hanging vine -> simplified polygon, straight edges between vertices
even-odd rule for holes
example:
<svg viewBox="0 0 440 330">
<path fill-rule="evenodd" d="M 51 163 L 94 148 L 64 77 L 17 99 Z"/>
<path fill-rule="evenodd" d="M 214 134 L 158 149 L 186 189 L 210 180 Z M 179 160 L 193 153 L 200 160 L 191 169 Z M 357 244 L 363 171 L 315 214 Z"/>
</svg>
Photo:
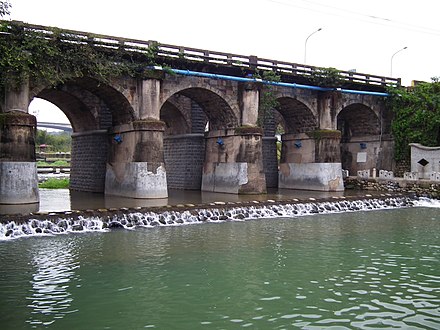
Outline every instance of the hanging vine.
<svg viewBox="0 0 440 330">
<path fill-rule="evenodd" d="M 278 101 L 272 85 L 266 84 L 262 86 L 260 94 L 259 107 L 258 120 L 257 122 L 258 126 L 263 127 L 264 123 L 273 118 L 273 110 L 280 105 Z M 282 77 L 278 75 L 273 71 L 264 71 L 260 74 L 258 71 L 254 76 L 255 78 L 270 82 L 280 82 Z"/>
<path fill-rule="evenodd" d="M 311 72 L 311 76 L 310 76 L 312 83 L 316 85 L 316 86 L 327 87 L 341 87 L 345 81 L 341 78 L 340 71 L 334 68 L 328 67 L 330 68 L 320 67 L 322 68 L 317 68 Z"/>
<path fill-rule="evenodd" d="M 86 76 L 93 77 L 101 81 L 106 81 L 112 77 L 125 74 L 135 77 L 145 75 L 145 67 L 149 65 L 155 65 L 158 49 L 158 44 L 150 44 L 148 49 L 143 52 L 131 53 L 119 48 L 112 48 L 98 47 L 89 42 L 84 36 L 75 35 L 57 28 L 51 28 L 44 31 L 28 28 L 19 22 L 7 21 L 0 21 L 0 70 L 2 74 L 0 78 L 0 88 L 4 89 L 6 85 L 12 87 L 20 85 L 24 80 L 29 79 L 32 84 L 43 84 L 55 86 L 69 79 Z"/>
</svg>

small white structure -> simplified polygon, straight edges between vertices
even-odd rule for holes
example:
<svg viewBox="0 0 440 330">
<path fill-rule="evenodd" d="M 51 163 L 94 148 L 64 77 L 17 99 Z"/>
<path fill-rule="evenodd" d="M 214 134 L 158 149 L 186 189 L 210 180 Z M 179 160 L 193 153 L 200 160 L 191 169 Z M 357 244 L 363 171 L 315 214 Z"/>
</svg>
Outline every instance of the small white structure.
<svg viewBox="0 0 440 330">
<path fill-rule="evenodd" d="M 417 180 L 419 179 L 419 175 L 418 172 L 405 172 L 404 175 L 404 179 L 407 180 Z"/>
<path fill-rule="evenodd" d="M 394 173 L 391 171 L 384 170 L 380 170 L 379 173 L 379 179 L 393 179 L 394 177 Z"/>
<path fill-rule="evenodd" d="M 357 171 L 357 177 L 361 179 L 368 179 L 370 175 L 370 171 L 368 170 L 361 170 Z"/>
<path fill-rule="evenodd" d="M 430 180 L 433 181 L 440 181 L 440 172 L 432 172 L 430 175 Z"/>
<path fill-rule="evenodd" d="M 420 179 L 431 179 L 431 173 L 436 172 L 440 172 L 440 147 L 427 147 L 420 144 L 414 143 L 410 143 L 411 151 L 411 172 L 417 172 Z"/>
</svg>

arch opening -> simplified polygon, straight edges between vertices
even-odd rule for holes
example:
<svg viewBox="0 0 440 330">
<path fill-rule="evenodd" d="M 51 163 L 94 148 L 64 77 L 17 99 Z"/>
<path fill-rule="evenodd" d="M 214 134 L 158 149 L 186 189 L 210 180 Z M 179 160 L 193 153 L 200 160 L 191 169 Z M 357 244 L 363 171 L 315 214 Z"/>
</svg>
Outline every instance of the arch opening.
<svg viewBox="0 0 440 330">
<path fill-rule="evenodd" d="M 165 122 L 166 126 L 164 140 L 164 157 L 167 174 L 167 180 L 168 188 L 172 189 L 197 190 L 201 190 L 203 169 L 206 156 L 206 144 L 205 139 L 206 127 L 209 131 L 224 130 L 238 126 L 238 120 L 228 103 L 219 95 L 209 90 L 201 88 L 189 88 L 178 92 L 168 98 L 161 108 L 160 115 L 160 119 Z"/>
<path fill-rule="evenodd" d="M 264 134 L 263 143 L 263 161 L 266 178 L 266 184 L 268 188 L 274 188 L 278 187 L 278 179 L 279 175 L 278 170 L 280 162 L 285 162 L 289 160 L 289 155 L 292 154 L 292 140 L 298 141 L 305 138 L 303 134 L 317 129 L 318 125 L 317 119 L 311 110 L 303 103 L 296 99 L 289 97 L 281 97 L 277 99 L 279 105 L 274 109 L 272 109 L 270 116 L 265 116 L 263 123 Z"/>
<path fill-rule="evenodd" d="M 372 108 L 360 103 L 355 103 L 347 106 L 338 113 L 337 120 L 337 129 L 341 131 L 341 156 L 342 168 L 349 171 L 349 175 L 356 175 L 359 170 L 368 170 L 372 172 L 381 169 L 392 170 L 392 157 L 382 157 L 381 154 L 388 153 L 392 154 L 392 142 L 391 137 L 387 132 L 389 125 L 386 120 L 382 116 L 382 114 L 377 114 Z"/>
<path fill-rule="evenodd" d="M 127 99 L 120 92 L 108 85 L 90 78 L 81 78 L 68 81 L 53 88 L 43 88 L 34 96 L 39 99 L 43 99 L 53 104 L 63 112 L 72 126 L 71 158 L 70 169 L 70 190 L 90 192 L 105 192 L 105 186 L 106 166 L 111 142 L 108 135 L 108 130 L 113 126 L 132 121 L 134 117 L 132 108 Z"/>
</svg>

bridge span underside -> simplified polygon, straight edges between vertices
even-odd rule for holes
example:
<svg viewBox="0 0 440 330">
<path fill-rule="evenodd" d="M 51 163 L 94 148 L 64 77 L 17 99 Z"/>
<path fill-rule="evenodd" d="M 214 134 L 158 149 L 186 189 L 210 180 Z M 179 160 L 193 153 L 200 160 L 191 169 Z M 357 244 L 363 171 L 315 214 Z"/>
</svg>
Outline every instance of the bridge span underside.
<svg viewBox="0 0 440 330">
<path fill-rule="evenodd" d="M 54 89 L 43 86 L 22 86 L 22 90 L 8 93 L 2 118 L 2 135 L 9 137 L 0 141 L 3 152 L 1 165 L 0 204 L 38 203 L 36 180 L 34 141 L 35 119 L 26 113 L 31 97 L 43 98 L 58 106 L 70 120 L 72 129 L 71 189 L 137 198 L 167 198 L 167 188 L 243 194 L 264 194 L 267 187 L 337 191 L 343 190 L 342 169 L 348 169 L 354 175 L 357 170 L 373 168 L 392 170 L 390 158 L 392 143 L 390 136 L 390 119 L 385 110 L 383 97 L 347 94 L 336 91 L 326 92 L 252 83 L 173 75 L 161 72 L 158 77 L 142 80 L 126 77 L 118 77 L 106 83 L 87 78 L 68 81 Z M 265 98 L 270 94 L 275 96 L 276 101 L 271 108 L 264 108 Z M 17 182 L 16 175 L 27 178 L 22 186 Z M 16 196 L 10 196 L 13 189 L 18 192 Z"/>
</svg>

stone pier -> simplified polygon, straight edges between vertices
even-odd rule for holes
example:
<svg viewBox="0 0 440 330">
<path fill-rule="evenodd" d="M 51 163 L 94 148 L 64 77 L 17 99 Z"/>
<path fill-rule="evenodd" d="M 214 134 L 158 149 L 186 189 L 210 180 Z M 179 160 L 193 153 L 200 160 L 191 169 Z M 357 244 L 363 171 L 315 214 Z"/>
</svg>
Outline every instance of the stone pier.
<svg viewBox="0 0 440 330">
<path fill-rule="evenodd" d="M 110 147 L 110 153 L 107 167 L 105 185 L 105 193 L 109 195 L 114 195 L 133 198 L 165 198 L 168 196 L 166 174 L 163 153 L 163 134 L 165 125 L 162 121 L 151 119 L 149 120 L 138 120 L 131 123 L 114 127 L 110 136 L 112 140 Z"/>
<path fill-rule="evenodd" d="M 282 137 L 282 150 L 279 177 L 279 188 L 324 191 L 343 191 L 344 189 L 339 149 L 340 131 L 324 130 L 318 130 L 309 133 L 291 134 L 284 134 Z"/>
<path fill-rule="evenodd" d="M 225 130 L 211 131 L 207 133 L 206 144 L 206 155 L 202 179 L 202 191 L 242 194 L 257 194 L 266 193 L 266 184 L 263 166 L 262 151 L 262 130 L 257 127 L 241 127 L 230 130 Z"/>
<path fill-rule="evenodd" d="M 20 88 L 6 91 L 4 112 L 0 113 L 0 204 L 25 204 L 38 203 L 39 199 L 35 147 L 36 121 L 35 117 L 27 113 L 27 109 L 29 101 L 27 84 L 23 84 Z"/>
</svg>

